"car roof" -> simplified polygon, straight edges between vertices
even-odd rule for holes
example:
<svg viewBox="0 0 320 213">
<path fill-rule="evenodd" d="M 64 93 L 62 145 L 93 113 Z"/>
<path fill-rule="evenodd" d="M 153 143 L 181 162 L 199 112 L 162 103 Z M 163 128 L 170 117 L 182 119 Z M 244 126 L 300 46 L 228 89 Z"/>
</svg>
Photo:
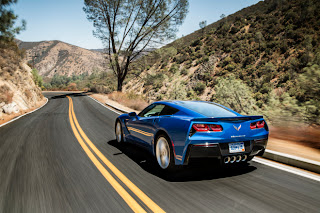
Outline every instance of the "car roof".
<svg viewBox="0 0 320 213">
<path fill-rule="evenodd" d="M 207 101 L 193 100 L 188 100 L 184 101 L 180 100 L 166 100 L 162 101 L 158 101 L 153 103 L 154 104 L 163 104 L 171 106 L 183 111 L 190 115 L 202 117 L 206 117 L 204 115 L 187 108 L 180 104 L 184 104 L 196 102 L 208 103 L 213 104 L 219 106 L 236 114 L 236 115 L 240 115 L 240 114 L 236 112 L 229 108 L 217 103 Z"/>
</svg>

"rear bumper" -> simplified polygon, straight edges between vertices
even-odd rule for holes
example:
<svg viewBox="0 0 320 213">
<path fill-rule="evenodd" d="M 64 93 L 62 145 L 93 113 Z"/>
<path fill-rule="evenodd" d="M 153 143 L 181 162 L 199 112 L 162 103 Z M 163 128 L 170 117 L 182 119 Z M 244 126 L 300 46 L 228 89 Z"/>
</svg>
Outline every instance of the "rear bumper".
<svg viewBox="0 0 320 213">
<path fill-rule="evenodd" d="M 262 138 L 264 139 L 259 139 L 248 141 L 244 141 L 245 149 L 245 151 L 240 153 L 230 153 L 229 150 L 229 143 L 214 143 L 200 144 L 202 143 L 196 144 L 190 144 L 187 149 L 183 164 L 186 165 L 188 164 L 190 158 L 213 158 L 222 159 L 225 157 L 229 156 L 229 157 L 233 156 L 242 155 L 252 156 L 261 155 L 263 154 L 265 149 L 266 149 L 268 138 Z"/>
</svg>

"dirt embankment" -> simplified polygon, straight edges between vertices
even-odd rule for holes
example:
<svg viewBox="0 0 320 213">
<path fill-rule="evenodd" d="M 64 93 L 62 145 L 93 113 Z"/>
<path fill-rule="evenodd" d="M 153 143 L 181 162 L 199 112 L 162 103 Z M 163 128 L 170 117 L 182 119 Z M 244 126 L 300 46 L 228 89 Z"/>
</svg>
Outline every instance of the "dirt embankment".
<svg viewBox="0 0 320 213">
<path fill-rule="evenodd" d="M 5 122 L 19 115 L 23 114 L 32 110 L 44 104 L 45 100 L 41 92 L 41 89 L 34 83 L 33 78 L 31 71 L 31 68 L 24 63 L 16 49 L 12 48 L 0 48 L 0 124 Z"/>
</svg>

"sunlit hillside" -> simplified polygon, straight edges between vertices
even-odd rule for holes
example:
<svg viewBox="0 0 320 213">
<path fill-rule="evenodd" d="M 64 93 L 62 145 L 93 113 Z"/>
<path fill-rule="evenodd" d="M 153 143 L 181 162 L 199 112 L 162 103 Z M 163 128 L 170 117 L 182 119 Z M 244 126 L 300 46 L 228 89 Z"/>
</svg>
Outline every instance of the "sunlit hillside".
<svg viewBox="0 0 320 213">
<path fill-rule="evenodd" d="M 135 65 L 125 87 L 125 91 L 134 91 L 144 95 L 150 101 L 165 99 L 194 99 L 209 100 L 221 103 L 245 114 L 251 113 L 262 113 L 269 119 L 275 121 L 295 121 L 320 124 L 319 112 L 320 98 L 319 84 L 320 80 L 320 15 L 319 11 L 320 2 L 315 0 L 303 1 L 304 0 L 284 1 L 264 1 L 240 11 L 174 42 L 139 60 Z"/>
</svg>

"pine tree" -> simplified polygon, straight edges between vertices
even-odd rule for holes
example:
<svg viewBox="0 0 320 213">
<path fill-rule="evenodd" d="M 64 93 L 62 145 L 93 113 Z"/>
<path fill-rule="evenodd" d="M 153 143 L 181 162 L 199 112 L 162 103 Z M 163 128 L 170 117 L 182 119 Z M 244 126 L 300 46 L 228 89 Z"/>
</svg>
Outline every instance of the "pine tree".
<svg viewBox="0 0 320 213">
<path fill-rule="evenodd" d="M 10 9 L 8 7 L 15 3 L 17 3 L 17 0 L 1 0 L 0 3 L 0 41 L 12 41 L 15 35 L 20 33 L 20 31 L 25 29 L 26 23 L 23 19 L 22 24 L 23 25 L 16 27 L 14 26 L 18 17 L 18 16 L 14 14 L 14 12 Z"/>
</svg>

